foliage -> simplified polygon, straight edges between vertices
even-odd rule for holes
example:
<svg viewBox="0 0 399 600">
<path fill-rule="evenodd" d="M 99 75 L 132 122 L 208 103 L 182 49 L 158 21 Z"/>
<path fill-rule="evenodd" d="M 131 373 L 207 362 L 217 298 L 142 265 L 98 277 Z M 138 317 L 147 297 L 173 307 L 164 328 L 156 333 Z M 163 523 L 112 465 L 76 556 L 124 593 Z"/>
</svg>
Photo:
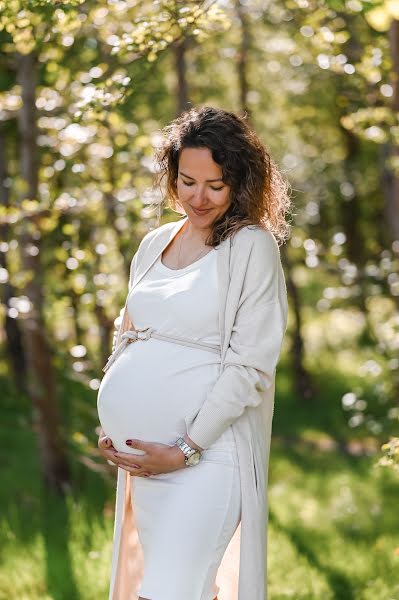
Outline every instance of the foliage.
<svg viewBox="0 0 399 600">
<path fill-rule="evenodd" d="M 379 461 L 379 465 L 390 467 L 398 471 L 399 471 L 399 438 L 393 436 L 387 443 L 383 444 L 382 449 L 385 454 Z"/>
<path fill-rule="evenodd" d="M 294 369 L 284 369 L 278 383 L 271 471 L 272 534 L 270 571 L 272 598 L 353 598 L 379 600 L 399 594 L 395 577 L 399 550 L 392 534 L 395 521 L 399 443 L 397 435 L 399 380 L 399 240 L 393 235 L 387 211 L 387 182 L 398 176 L 398 116 L 394 106 L 396 76 L 388 32 L 399 18 L 395 2 L 388 0 L 255 0 L 238 4 L 229 1 L 133 0 L 0 0 L 0 143 L 5 150 L 7 202 L 0 203 L 1 252 L 0 281 L 10 294 L 1 308 L 3 318 L 23 319 L 29 302 L 23 290 L 29 277 L 40 277 L 45 301 L 45 320 L 59 382 L 64 431 L 76 484 L 83 493 L 52 509 L 65 525 L 54 539 L 44 527 L 37 460 L 31 428 L 33 418 L 26 398 L 9 391 L 12 379 L 4 326 L 0 375 L 6 378 L 7 402 L 2 408 L 1 431 L 7 464 L 0 509 L 6 561 L 0 576 L 0 594 L 15 589 L 19 597 L 44 598 L 58 587 L 57 578 L 71 582 L 70 599 L 78 588 L 83 598 L 105 594 L 113 515 L 113 484 L 97 472 L 95 394 L 99 384 L 106 337 L 125 297 L 130 260 L 142 236 L 159 222 L 151 207 L 161 205 L 161 191 L 154 188 L 153 152 L 161 140 L 161 128 L 176 115 L 182 74 L 178 74 L 178 50 L 185 49 L 181 65 L 191 104 L 207 104 L 245 111 L 294 189 L 295 217 L 287 251 L 286 271 L 297 288 L 305 366 L 316 385 L 316 397 L 308 403 L 293 392 Z M 34 56 L 36 131 L 39 190 L 37 198 L 28 197 L 26 182 L 22 179 L 18 127 L 22 104 L 18 66 L 21 55 Z M 41 254 L 42 273 L 27 272 L 21 269 L 21 232 L 24 226 L 33 239 L 26 251 Z M 296 332 L 292 297 L 289 329 L 283 355 L 285 364 L 290 361 Z M 45 581 L 46 561 L 52 554 L 54 581 Z M 26 578 L 10 578 L 11 566 L 19 565 Z M 163 220 L 174 220 L 177 215 L 165 210 Z M 286 580 L 287 565 L 294 576 Z M 243 64 L 248 90 L 243 86 Z"/>
</svg>

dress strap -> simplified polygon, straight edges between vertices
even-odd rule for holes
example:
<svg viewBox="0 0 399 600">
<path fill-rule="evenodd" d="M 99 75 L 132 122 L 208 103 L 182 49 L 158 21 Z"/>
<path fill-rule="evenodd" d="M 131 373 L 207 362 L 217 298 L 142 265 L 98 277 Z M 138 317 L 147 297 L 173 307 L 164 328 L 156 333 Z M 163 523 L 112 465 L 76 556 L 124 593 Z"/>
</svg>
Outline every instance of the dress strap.
<svg viewBox="0 0 399 600">
<path fill-rule="evenodd" d="M 220 345 L 212 344 L 204 342 L 192 340 L 185 338 L 160 333 L 151 327 L 146 327 L 148 328 L 133 330 L 133 329 L 125 331 L 121 336 L 120 342 L 108 359 L 107 363 L 102 369 L 105 373 L 111 365 L 127 346 L 128 344 L 140 341 L 147 341 L 150 337 L 183 345 L 207 350 L 216 353 L 220 355 L 221 351 Z"/>
</svg>

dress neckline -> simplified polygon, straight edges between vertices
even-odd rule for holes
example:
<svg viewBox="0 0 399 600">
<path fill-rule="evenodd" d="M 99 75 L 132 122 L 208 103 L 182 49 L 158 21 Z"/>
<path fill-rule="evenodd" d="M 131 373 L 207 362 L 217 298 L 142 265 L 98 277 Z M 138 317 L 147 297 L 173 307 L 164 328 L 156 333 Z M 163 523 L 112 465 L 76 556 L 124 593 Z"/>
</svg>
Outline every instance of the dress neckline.
<svg viewBox="0 0 399 600">
<path fill-rule="evenodd" d="M 212 248 L 210 251 L 200 258 L 191 263 L 185 267 L 178 269 L 173 269 L 165 265 L 162 261 L 162 252 L 158 258 L 158 266 L 163 270 L 171 274 L 181 274 L 191 270 L 197 266 L 197 265 L 203 261 L 210 255 L 214 254 L 216 248 Z"/>
</svg>

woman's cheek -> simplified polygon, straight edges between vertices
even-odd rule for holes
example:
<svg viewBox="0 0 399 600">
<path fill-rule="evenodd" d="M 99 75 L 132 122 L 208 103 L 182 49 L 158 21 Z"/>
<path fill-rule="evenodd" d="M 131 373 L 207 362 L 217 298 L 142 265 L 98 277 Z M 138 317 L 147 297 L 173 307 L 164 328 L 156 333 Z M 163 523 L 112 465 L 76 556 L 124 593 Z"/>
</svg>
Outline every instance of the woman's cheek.
<svg viewBox="0 0 399 600">
<path fill-rule="evenodd" d="M 185 187 L 180 184 L 178 184 L 177 187 L 177 191 L 178 197 L 184 199 L 188 196 L 190 188 Z"/>
</svg>

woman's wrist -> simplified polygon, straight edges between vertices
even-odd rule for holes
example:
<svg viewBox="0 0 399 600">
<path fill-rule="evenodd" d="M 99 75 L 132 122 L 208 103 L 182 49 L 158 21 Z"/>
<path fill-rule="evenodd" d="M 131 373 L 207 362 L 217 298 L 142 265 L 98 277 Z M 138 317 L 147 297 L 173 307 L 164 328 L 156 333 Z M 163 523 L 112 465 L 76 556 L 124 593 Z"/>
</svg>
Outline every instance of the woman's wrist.
<svg viewBox="0 0 399 600">
<path fill-rule="evenodd" d="M 185 456 L 184 452 L 176 445 L 170 447 L 171 454 L 173 463 L 177 468 L 186 467 Z M 195 444 L 187 434 L 183 436 L 184 441 L 191 447 L 203 451 L 201 447 Z"/>
<path fill-rule="evenodd" d="M 187 434 L 186 433 L 183 437 L 184 441 L 191 447 L 196 449 L 202 452 L 204 449 L 199 446 L 193 442 Z"/>
<path fill-rule="evenodd" d="M 185 456 L 181 449 L 177 446 L 171 446 L 170 448 L 170 452 L 172 457 L 172 461 L 176 469 L 184 467 L 186 467 L 185 458 Z"/>
</svg>

